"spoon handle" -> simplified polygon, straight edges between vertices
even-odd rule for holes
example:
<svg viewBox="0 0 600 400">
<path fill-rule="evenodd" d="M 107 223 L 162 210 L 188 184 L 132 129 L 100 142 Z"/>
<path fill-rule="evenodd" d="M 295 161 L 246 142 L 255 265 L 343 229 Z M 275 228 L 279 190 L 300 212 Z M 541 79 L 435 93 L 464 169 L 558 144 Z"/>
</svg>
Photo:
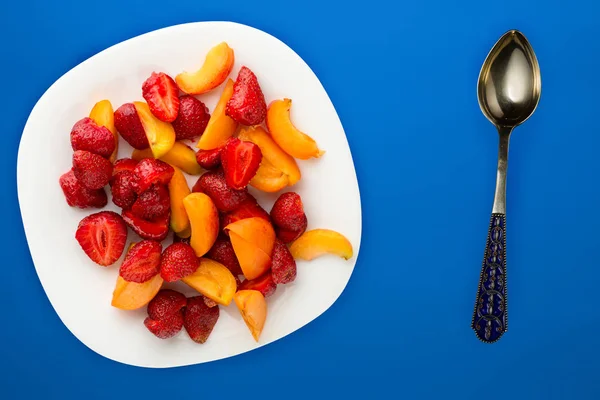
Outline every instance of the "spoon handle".
<svg viewBox="0 0 600 400">
<path fill-rule="evenodd" d="M 506 250 L 506 181 L 509 139 L 512 128 L 499 128 L 499 150 L 496 189 L 482 266 L 480 276 L 472 322 L 472 327 L 480 340 L 486 343 L 494 343 L 506 332 L 508 323 L 507 304 Z"/>
</svg>

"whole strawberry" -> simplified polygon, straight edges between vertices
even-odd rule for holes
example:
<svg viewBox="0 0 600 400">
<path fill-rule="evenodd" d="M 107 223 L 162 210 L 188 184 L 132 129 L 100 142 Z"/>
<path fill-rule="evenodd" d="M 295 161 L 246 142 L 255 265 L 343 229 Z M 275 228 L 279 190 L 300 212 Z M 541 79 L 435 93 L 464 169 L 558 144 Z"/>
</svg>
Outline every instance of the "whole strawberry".
<svg viewBox="0 0 600 400">
<path fill-rule="evenodd" d="M 163 161 L 151 158 L 146 158 L 139 161 L 133 171 L 135 176 L 134 187 L 136 193 L 140 194 L 146 191 L 154 184 L 161 185 L 167 185 L 174 174 L 174 170 L 172 166 Z"/>
<path fill-rule="evenodd" d="M 183 294 L 174 290 L 168 289 L 161 289 L 149 303 L 147 307 L 148 316 L 154 320 L 159 320 L 167 318 L 177 313 L 187 305 L 187 299 Z"/>
<path fill-rule="evenodd" d="M 307 218 L 303 208 L 303 204 L 300 196 L 294 192 L 287 192 L 280 195 L 273 205 L 270 215 L 278 238 L 285 243 L 289 243 L 297 239 L 307 229 Z"/>
<path fill-rule="evenodd" d="M 119 172 L 125 170 L 132 172 L 134 170 L 138 163 L 139 162 L 131 158 L 122 158 L 120 159 L 119 159 L 114 162 L 113 171 L 113 176 L 117 174 Z"/>
<path fill-rule="evenodd" d="M 133 184 L 135 178 L 133 173 L 130 170 L 124 169 L 117 173 L 111 178 L 110 183 L 112 198 L 114 204 L 123 209 L 130 209 L 137 199 L 137 195 L 135 192 Z"/>
<path fill-rule="evenodd" d="M 182 330 L 184 324 L 183 311 L 178 311 L 178 312 L 166 318 L 158 320 L 155 320 L 148 317 L 144 320 L 144 324 L 149 331 L 157 337 L 161 339 L 168 339 L 174 336 Z"/>
<path fill-rule="evenodd" d="M 191 339 L 195 342 L 201 344 L 206 342 L 218 320 L 220 313 L 220 309 L 218 306 L 210 307 L 204 302 L 204 296 L 196 296 L 188 299 L 188 304 L 184 311 L 184 326 Z"/>
<path fill-rule="evenodd" d="M 226 212 L 234 210 L 250 197 L 247 188 L 240 190 L 233 189 L 227 185 L 226 179 L 222 169 L 217 169 L 219 170 L 210 171 L 202 175 L 193 187 L 191 192 L 202 192 L 209 196 L 214 203 L 217 209 L 222 212 Z"/>
<path fill-rule="evenodd" d="M 82 186 L 93 190 L 101 189 L 108 184 L 112 175 L 112 163 L 101 156 L 87 151 L 78 150 L 74 152 L 72 159 L 73 163 L 73 171 L 75 176 Z"/>
<path fill-rule="evenodd" d="M 206 255 L 206 257 L 222 264 L 229 269 L 234 276 L 242 275 L 243 273 L 241 267 L 237 258 L 231 242 L 228 238 L 223 238 L 219 237 L 215 242 L 211 248 Z"/>
<path fill-rule="evenodd" d="M 158 274 L 160 270 L 161 253 L 162 247 L 159 242 L 151 240 L 144 240 L 135 244 L 128 252 L 120 268 L 119 273 L 122 278 L 128 282 L 143 283 L 149 280 Z"/>
<path fill-rule="evenodd" d="M 240 285 L 238 290 L 256 290 L 262 293 L 265 298 L 272 296 L 276 291 L 277 285 L 274 281 L 271 272 L 266 272 L 265 274 L 257 278 L 250 280 L 246 280 Z"/>
<path fill-rule="evenodd" d="M 138 217 L 148 220 L 152 220 L 165 215 L 170 209 L 170 197 L 169 192 L 165 186 L 160 184 L 151 186 L 150 188 L 140 194 L 132 206 L 131 211 Z"/>
<path fill-rule="evenodd" d="M 125 247 L 127 236 L 127 227 L 120 216 L 114 212 L 110 211 L 101 211 L 85 217 L 81 220 L 76 231 L 75 237 L 82 249 L 92 261 L 102 266 L 108 266 L 114 264 L 121 256 Z"/>
<path fill-rule="evenodd" d="M 226 105 L 226 114 L 238 123 L 245 125 L 257 125 L 262 123 L 266 116 L 267 108 L 264 96 L 257 79 L 254 73 L 244 65 L 240 70 L 234 84 L 233 93 Z"/>
<path fill-rule="evenodd" d="M 162 278 L 167 282 L 174 282 L 195 272 L 199 265 L 198 259 L 193 249 L 190 245 L 183 243 L 173 243 L 164 250 L 160 265 L 160 273 Z"/>
<path fill-rule="evenodd" d="M 195 139 L 203 134 L 210 119 L 210 114 L 208 109 L 204 103 L 190 95 L 184 95 L 179 98 L 179 112 L 176 119 L 172 123 L 176 136 L 176 140 Z"/>
<path fill-rule="evenodd" d="M 108 203 L 107 195 L 104 189 L 91 190 L 84 187 L 77 179 L 72 169 L 59 177 L 59 183 L 69 206 L 83 209 L 88 208 L 103 208 Z"/>
<path fill-rule="evenodd" d="M 211 150 L 198 150 L 196 153 L 196 159 L 198 164 L 203 168 L 209 170 L 215 169 L 221 165 L 221 155 L 223 147 L 219 147 Z"/>
<path fill-rule="evenodd" d="M 97 154 L 107 159 L 113 152 L 115 148 L 115 140 L 113 135 L 106 127 L 97 125 L 91 118 L 85 117 L 74 124 L 70 134 L 71 144 L 74 151 L 83 150 Z"/>
<path fill-rule="evenodd" d="M 271 274 L 275 284 L 286 284 L 294 281 L 297 273 L 296 263 L 287 246 L 280 240 L 276 239 L 272 254 L 272 259 Z"/>
</svg>

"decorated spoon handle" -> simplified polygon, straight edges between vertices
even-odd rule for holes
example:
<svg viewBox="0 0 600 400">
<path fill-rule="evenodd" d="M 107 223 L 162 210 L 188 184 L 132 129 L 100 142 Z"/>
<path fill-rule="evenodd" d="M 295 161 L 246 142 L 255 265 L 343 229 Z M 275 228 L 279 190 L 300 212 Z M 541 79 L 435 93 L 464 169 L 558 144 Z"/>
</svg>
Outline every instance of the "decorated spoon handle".
<svg viewBox="0 0 600 400">
<path fill-rule="evenodd" d="M 506 215 L 501 213 L 493 213 L 491 218 L 477 294 L 472 323 L 472 327 L 480 340 L 487 343 L 492 343 L 500 339 L 507 329 L 506 250 Z"/>
</svg>

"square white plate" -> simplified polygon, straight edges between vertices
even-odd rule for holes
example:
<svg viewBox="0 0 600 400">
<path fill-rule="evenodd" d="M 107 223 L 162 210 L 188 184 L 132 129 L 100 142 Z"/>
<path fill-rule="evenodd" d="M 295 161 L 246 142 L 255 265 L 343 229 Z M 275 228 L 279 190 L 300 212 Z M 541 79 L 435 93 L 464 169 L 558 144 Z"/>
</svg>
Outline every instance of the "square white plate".
<svg viewBox="0 0 600 400">
<path fill-rule="evenodd" d="M 360 246 L 362 224 L 359 188 L 350 149 L 340 120 L 326 92 L 313 72 L 297 54 L 278 39 L 251 27 L 229 22 L 202 22 L 175 26 L 144 34 L 109 48 L 78 65 L 55 82 L 39 100 L 32 111 L 24 129 L 19 149 L 17 173 L 19 203 L 29 247 L 38 276 L 52 305 L 67 328 L 88 347 L 109 359 L 136 366 L 162 368 L 209 362 L 246 352 L 280 339 L 305 325 L 326 311 L 341 294 L 352 274 Z M 98 209 L 79 210 L 68 206 L 58 183 L 59 176 L 70 169 L 72 156 L 69 134 L 74 123 L 87 115 L 98 100 L 109 99 L 115 109 L 126 102 L 142 100 L 141 85 L 154 70 L 174 75 L 184 70 L 191 71 L 200 67 L 208 50 L 221 41 L 226 41 L 234 49 L 236 62 L 230 77 L 235 78 L 241 66 L 246 65 L 256 73 L 268 103 L 274 99 L 286 97 L 293 99 L 291 114 L 296 126 L 313 137 L 326 154 L 318 160 L 298 161 L 303 176 L 300 182 L 287 190 L 298 192 L 302 197 L 308 219 L 308 229 L 327 228 L 342 232 L 354 246 L 354 257 L 347 261 L 330 254 L 309 262 L 297 261 L 298 274 L 295 282 L 277 288 L 276 294 L 268 299 L 268 317 L 259 343 L 254 342 L 234 303 L 221 309 L 221 315 L 208 341 L 202 345 L 193 342 L 184 330 L 171 339 L 161 340 L 149 333 L 143 324 L 146 308 L 131 312 L 114 309 L 110 303 L 121 260 L 107 268 L 96 265 L 84 254 L 74 237 L 79 220 Z M 223 86 L 206 95 L 198 96 L 213 111 Z M 278 195 L 268 195 L 250 189 L 267 211 Z M 130 157 L 132 148 L 121 138 L 118 157 Z M 192 296 L 196 293 L 180 282 L 170 286 Z M 111 201 L 109 189 L 109 203 L 105 209 L 121 212 Z M 129 241 L 140 239 L 130 230 Z M 190 187 L 198 177 L 187 176 Z M 170 234 L 163 245 L 171 244 Z"/>
</svg>

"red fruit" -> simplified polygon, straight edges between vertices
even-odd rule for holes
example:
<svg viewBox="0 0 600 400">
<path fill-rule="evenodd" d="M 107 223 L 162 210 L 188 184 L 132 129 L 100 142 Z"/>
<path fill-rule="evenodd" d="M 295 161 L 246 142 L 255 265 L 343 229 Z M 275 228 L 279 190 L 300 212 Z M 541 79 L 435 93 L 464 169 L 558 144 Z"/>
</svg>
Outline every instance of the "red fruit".
<svg viewBox="0 0 600 400">
<path fill-rule="evenodd" d="M 147 190 L 141 193 L 131 208 L 133 214 L 143 219 L 152 220 L 165 215 L 170 209 L 170 199 L 169 192 L 164 185 L 153 185 Z"/>
<path fill-rule="evenodd" d="M 196 296 L 188 299 L 188 304 L 183 313 L 184 315 L 184 326 L 188 334 L 193 341 L 201 344 L 206 342 L 219 318 L 219 307 L 208 307 L 204 301 L 204 296 Z"/>
<path fill-rule="evenodd" d="M 91 118 L 85 117 L 77 122 L 73 127 L 70 135 L 72 147 L 74 151 L 83 150 L 97 154 L 107 159 L 113 152 L 115 148 L 115 140 L 113 135 L 106 127 L 97 125 Z"/>
<path fill-rule="evenodd" d="M 196 154 L 196 159 L 198 164 L 203 168 L 209 170 L 214 169 L 221 165 L 221 155 L 223 147 L 219 147 L 211 150 L 199 150 Z"/>
<path fill-rule="evenodd" d="M 128 252 L 123 263 L 120 268 L 119 275 L 125 280 L 129 282 L 142 283 L 148 281 L 159 273 L 162 247 L 159 242 L 152 240 L 142 240 L 134 245 Z"/>
<path fill-rule="evenodd" d="M 278 239 L 285 243 L 291 243 L 297 239 L 303 234 L 306 229 L 307 225 L 307 219 L 305 215 L 303 224 L 301 228 L 297 230 L 289 230 L 283 229 L 276 227 L 275 228 L 276 235 Z"/>
<path fill-rule="evenodd" d="M 87 216 L 80 221 L 76 232 L 75 237 L 83 250 L 91 260 L 100 265 L 105 266 L 111 265 L 119 259 L 124 249 L 127 238 L 127 228 L 123 220 L 117 213 L 110 211 L 102 211 Z"/>
<path fill-rule="evenodd" d="M 138 163 L 137 161 L 131 158 L 122 158 L 117 160 L 116 160 L 113 167 L 113 176 L 115 175 L 119 172 L 125 170 L 133 172 Z"/>
<path fill-rule="evenodd" d="M 228 225 L 242 219 L 257 217 L 262 218 L 269 222 L 271 222 L 270 216 L 258 203 L 255 198 L 250 195 L 249 194 L 249 198 L 239 206 L 239 207 L 232 211 L 223 215 L 221 221 L 221 227 L 228 236 L 228 232 L 224 228 Z"/>
<path fill-rule="evenodd" d="M 193 139 L 202 135 L 207 125 L 210 118 L 209 110 L 203 102 L 190 95 L 185 95 L 179 98 L 180 103 L 179 112 L 176 119 L 172 123 L 176 136 L 176 140 Z"/>
<path fill-rule="evenodd" d="M 210 249 L 206 255 L 206 257 L 222 264 L 229 269 L 234 276 L 241 275 L 243 274 L 241 268 L 230 240 L 229 239 L 218 237 L 211 249 Z"/>
<path fill-rule="evenodd" d="M 227 185 L 227 183 L 223 171 L 221 169 L 213 171 L 210 171 L 202 175 L 193 187 L 191 192 L 202 192 L 210 197 L 219 211 L 224 212 L 232 211 L 238 207 L 249 198 L 248 189 L 238 190 L 233 189 Z"/>
<path fill-rule="evenodd" d="M 273 222 L 276 226 L 282 229 L 296 232 L 305 227 L 306 216 L 303 209 L 303 204 L 300 196 L 294 192 L 288 192 L 280 195 L 274 204 L 270 214 Z"/>
<path fill-rule="evenodd" d="M 75 176 L 73 168 L 59 177 L 59 183 L 69 206 L 83 209 L 88 208 L 101 208 L 107 205 L 107 195 L 104 189 L 91 190 L 82 186 Z"/>
<path fill-rule="evenodd" d="M 133 171 L 136 177 L 134 184 L 134 188 L 139 195 L 149 189 L 153 184 L 162 185 L 167 185 L 171 179 L 174 173 L 174 170 L 172 166 L 160 160 L 150 158 L 146 158 L 139 161 L 139 162 Z"/>
<path fill-rule="evenodd" d="M 199 265 L 199 262 L 194 250 L 190 245 L 183 243 L 173 243 L 165 249 L 160 265 L 160 272 L 163 279 L 168 282 L 174 282 L 195 272 Z"/>
<path fill-rule="evenodd" d="M 143 127 L 138 115 L 134 103 L 125 103 L 114 112 L 114 122 L 116 128 L 127 143 L 129 143 L 133 148 L 141 150 L 149 147 L 149 143 Z"/>
<path fill-rule="evenodd" d="M 242 141 L 237 138 L 231 138 L 225 145 L 221 155 L 221 161 L 225 175 L 227 184 L 234 189 L 240 190 L 245 188 L 256 173 L 260 165 L 262 158 L 262 153 L 259 147 L 252 142 Z"/>
<path fill-rule="evenodd" d="M 180 311 L 164 319 L 158 320 L 154 320 L 148 317 L 144 320 L 144 324 L 150 332 L 156 336 L 161 339 L 166 339 L 170 338 L 174 336 L 181 331 L 184 323 L 184 320 L 182 311 Z"/>
<path fill-rule="evenodd" d="M 271 274 L 275 284 L 286 284 L 294 281 L 297 273 L 296 263 L 287 246 L 281 240 L 276 240 L 275 243 L 272 254 L 272 259 Z"/>
<path fill-rule="evenodd" d="M 177 118 L 180 106 L 179 89 L 174 80 L 166 74 L 161 72 L 159 73 L 153 72 L 149 78 L 143 83 L 142 88 L 143 97 L 146 101 L 152 113 L 159 119 L 166 122 L 172 122 Z"/>
<path fill-rule="evenodd" d="M 218 305 L 215 301 L 205 296 L 203 296 L 204 303 L 210 308 L 214 307 Z"/>
<path fill-rule="evenodd" d="M 239 72 L 233 88 L 233 93 L 226 106 L 226 114 L 239 123 L 245 125 L 257 125 L 262 123 L 266 116 L 267 108 L 264 96 L 260 87 L 256 75 L 248 68 L 243 65 Z"/>
<path fill-rule="evenodd" d="M 151 221 L 148 221 L 138 217 L 130 210 L 123 210 L 122 215 L 124 221 L 134 232 L 144 239 L 160 241 L 164 240 L 168 234 L 169 230 L 170 213 L 168 213 L 164 216 Z"/>
<path fill-rule="evenodd" d="M 110 179 L 112 176 L 112 163 L 101 156 L 87 151 L 79 150 L 74 152 L 72 159 L 73 161 L 73 171 L 75 176 L 81 185 L 89 189 L 101 189 L 108 184 Z"/>
<path fill-rule="evenodd" d="M 122 170 L 113 176 L 110 182 L 113 203 L 123 209 L 129 209 L 133 205 L 137 198 L 137 195 L 134 190 L 133 186 L 134 176 L 132 172 L 128 170 Z"/>
<path fill-rule="evenodd" d="M 276 290 L 277 286 L 272 277 L 271 272 L 267 272 L 259 277 L 252 280 L 244 280 L 238 288 L 238 290 L 256 290 L 262 293 L 265 298 L 270 296 L 274 294 Z"/>
<path fill-rule="evenodd" d="M 165 319 L 177 313 L 179 313 L 182 308 L 186 306 L 187 302 L 187 298 L 183 294 L 171 289 L 161 289 L 149 303 L 147 309 L 149 317 L 154 320 L 160 320 Z"/>
</svg>

